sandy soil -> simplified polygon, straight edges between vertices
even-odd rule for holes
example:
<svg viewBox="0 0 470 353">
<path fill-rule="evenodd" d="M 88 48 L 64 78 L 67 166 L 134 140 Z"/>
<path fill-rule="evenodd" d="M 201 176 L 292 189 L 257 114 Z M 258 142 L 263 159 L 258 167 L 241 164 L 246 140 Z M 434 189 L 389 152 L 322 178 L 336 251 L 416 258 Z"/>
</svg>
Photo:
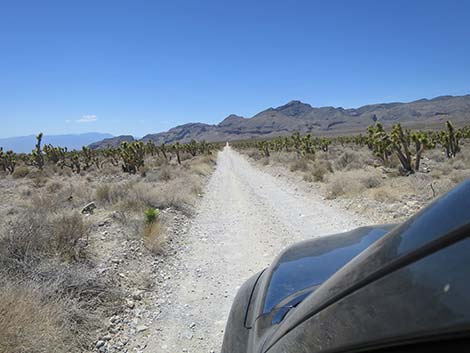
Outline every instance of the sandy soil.
<svg viewBox="0 0 470 353">
<path fill-rule="evenodd" d="M 143 352 L 219 352 L 226 320 L 233 299 L 239 287 L 248 277 L 266 267 L 281 250 L 294 242 L 350 229 L 368 223 L 368 220 L 343 210 L 331 201 L 327 201 L 314 193 L 308 193 L 282 177 L 276 177 L 261 171 L 248 162 L 245 158 L 227 146 L 218 156 L 217 167 L 208 184 L 207 189 L 184 241 L 183 251 L 177 257 L 177 264 L 166 279 L 167 295 L 164 305 L 160 306 L 161 314 L 145 332 L 148 342 Z"/>
</svg>

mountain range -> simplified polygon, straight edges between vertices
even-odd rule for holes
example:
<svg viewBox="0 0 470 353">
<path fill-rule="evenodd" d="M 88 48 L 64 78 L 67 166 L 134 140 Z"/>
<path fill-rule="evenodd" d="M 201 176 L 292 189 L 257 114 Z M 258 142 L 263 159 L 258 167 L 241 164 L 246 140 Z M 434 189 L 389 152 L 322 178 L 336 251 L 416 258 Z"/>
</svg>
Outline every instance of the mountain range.
<svg viewBox="0 0 470 353">
<path fill-rule="evenodd" d="M 96 141 L 110 138 L 114 135 L 104 133 L 90 132 L 91 133 L 77 134 L 53 135 L 43 135 L 42 144 L 51 144 L 55 146 L 67 147 L 69 150 L 80 149 L 84 146 L 86 146 Z M 28 136 L 22 136 L 6 138 L 0 138 L 0 145 L 5 151 L 12 150 L 17 153 L 29 153 L 35 148 L 36 140 L 36 135 L 30 135 Z"/>
<path fill-rule="evenodd" d="M 415 128 L 433 128 L 442 127 L 446 120 L 450 120 L 457 126 L 470 123 L 470 95 L 462 96 L 442 96 L 431 99 L 422 99 L 407 103 L 394 102 L 366 105 L 358 108 L 348 109 L 340 107 L 314 107 L 306 103 L 296 100 L 275 108 L 269 108 L 249 118 L 242 117 L 234 114 L 230 115 L 216 125 L 201 123 L 189 123 L 175 127 L 165 132 L 146 135 L 141 140 L 146 141 L 151 140 L 158 144 L 164 143 L 187 142 L 193 139 L 198 141 L 205 140 L 209 142 L 269 138 L 294 132 L 309 133 L 316 136 L 324 135 L 329 136 L 364 132 L 367 127 L 379 121 L 386 127 L 399 123 L 406 127 Z M 101 148 L 109 146 L 116 146 L 122 141 L 134 141 L 133 136 L 118 136 L 94 143 L 90 147 Z"/>
<path fill-rule="evenodd" d="M 422 99 L 407 103 L 384 103 L 367 105 L 357 108 L 347 109 L 340 107 L 315 107 L 297 100 L 292 101 L 284 105 L 264 110 L 249 118 L 233 114 L 222 120 L 219 124 L 191 123 L 177 126 L 165 132 L 145 135 L 141 140 L 146 141 L 152 140 L 157 144 L 165 143 L 188 142 L 193 139 L 199 141 L 204 140 L 212 142 L 269 138 L 287 134 L 291 134 L 295 131 L 302 133 L 310 133 L 316 136 L 331 136 L 343 134 L 363 133 L 367 127 L 377 122 L 381 122 L 386 128 L 398 122 L 408 128 L 441 128 L 446 120 L 451 120 L 456 126 L 470 124 L 470 95 L 463 96 L 442 96 L 431 99 Z M 87 145 L 95 149 L 110 147 L 117 147 L 123 141 L 131 142 L 136 139 L 130 135 L 114 136 L 107 134 L 93 132 L 82 134 L 56 135 L 44 135 L 43 143 L 66 147 L 70 150 L 77 149 Z M 12 150 L 18 153 L 29 152 L 34 148 L 36 140 L 34 135 L 8 138 L 0 138 L 0 145 L 5 150 Z"/>
</svg>

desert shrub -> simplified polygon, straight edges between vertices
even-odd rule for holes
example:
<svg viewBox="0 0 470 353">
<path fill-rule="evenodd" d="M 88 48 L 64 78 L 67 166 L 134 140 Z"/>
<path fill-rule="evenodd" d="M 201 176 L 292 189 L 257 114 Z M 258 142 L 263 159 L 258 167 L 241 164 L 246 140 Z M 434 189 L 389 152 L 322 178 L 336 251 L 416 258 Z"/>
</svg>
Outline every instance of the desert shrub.
<svg viewBox="0 0 470 353">
<path fill-rule="evenodd" d="M 174 179 L 175 175 L 174 175 L 173 171 L 169 165 L 165 164 L 158 170 L 157 175 L 157 179 L 163 181 L 168 181 Z"/>
<path fill-rule="evenodd" d="M 296 171 L 300 171 L 305 172 L 309 170 L 309 162 L 308 160 L 303 158 L 299 158 L 290 164 L 290 171 L 294 172 Z"/>
<path fill-rule="evenodd" d="M 61 176 L 71 177 L 73 174 L 73 173 L 70 168 L 60 168 L 57 172 L 58 175 Z"/>
<path fill-rule="evenodd" d="M 200 179 L 193 176 L 187 176 L 186 180 L 174 180 L 163 185 L 158 185 L 149 192 L 140 192 L 140 200 L 147 206 L 162 209 L 169 207 L 172 207 L 188 214 L 190 214 L 195 203 L 197 194 L 201 192 L 203 183 Z"/>
<path fill-rule="evenodd" d="M 71 302 L 61 298 L 45 298 L 43 289 L 27 282 L 10 283 L 2 283 L 2 289 L 0 293 L 0 353 L 36 353 L 55 352 L 60 353 L 84 351 L 88 347 L 84 346 L 83 339 L 88 333 L 75 325 L 71 321 L 70 312 Z"/>
<path fill-rule="evenodd" d="M 33 213 L 27 213 L 7 228 L 5 233 L 0 239 L 0 268 L 4 269 L 8 271 L 23 273 L 27 271 L 40 261 L 43 256 L 48 252 L 50 233 L 50 226 L 45 218 L 41 215 Z"/>
<path fill-rule="evenodd" d="M 332 172 L 332 167 L 330 161 L 323 159 L 319 159 L 314 162 L 313 166 L 313 170 L 311 173 L 314 182 L 320 182 L 324 181 L 325 175 Z"/>
<path fill-rule="evenodd" d="M 68 259 L 78 260 L 83 254 L 84 249 L 87 244 L 88 228 L 80 214 L 76 212 L 65 213 L 53 219 L 51 226 L 56 250 L 60 255 Z"/>
<path fill-rule="evenodd" d="M 147 174 L 149 171 L 150 170 L 148 166 L 145 165 L 139 169 L 139 173 L 142 178 L 143 176 L 143 178 L 147 176 Z"/>
<path fill-rule="evenodd" d="M 61 195 L 54 193 L 48 193 L 40 190 L 33 193 L 29 198 L 31 206 L 32 212 L 40 212 L 44 213 L 57 211 L 57 210 L 62 208 L 60 197 Z"/>
<path fill-rule="evenodd" d="M 162 232 L 163 229 L 162 222 L 157 218 L 149 223 L 148 215 L 146 212 L 145 223 L 143 230 L 143 243 L 146 248 L 150 251 L 154 253 L 161 253 L 164 240 Z"/>
<path fill-rule="evenodd" d="M 374 189 L 371 194 L 372 199 L 373 199 L 380 202 L 390 202 L 395 201 L 397 200 L 397 196 L 396 194 L 390 186 L 383 186 Z"/>
<path fill-rule="evenodd" d="M 96 188 L 95 193 L 96 199 L 101 202 L 107 202 L 107 203 L 111 202 L 112 197 L 111 196 L 111 186 L 108 184 L 101 184 Z"/>
<path fill-rule="evenodd" d="M 15 273 L 25 274 L 32 271 L 36 271 L 36 266 L 42 261 L 48 258 L 55 258 L 58 256 L 69 259 L 77 259 L 83 250 L 85 243 L 81 241 L 86 237 L 88 230 L 79 213 L 64 214 L 54 217 L 48 215 L 41 212 L 37 213 L 27 212 L 7 229 L 3 237 L 0 238 L 0 268 L 7 269 Z"/>
<path fill-rule="evenodd" d="M 26 177 L 30 172 L 29 168 L 26 166 L 17 166 L 12 175 L 13 178 L 17 179 Z"/>
<path fill-rule="evenodd" d="M 439 163 L 445 162 L 447 159 L 444 152 L 440 149 L 436 148 L 428 151 L 426 151 L 426 157 L 429 158 L 429 159 Z"/>
<path fill-rule="evenodd" d="M 470 170 L 453 170 L 449 175 L 450 179 L 454 184 L 454 185 L 458 184 L 462 182 L 470 177 Z"/>
<path fill-rule="evenodd" d="M 63 188 L 63 184 L 61 182 L 57 181 L 52 181 L 46 184 L 46 188 L 47 192 L 52 193 L 56 193 Z"/>
<path fill-rule="evenodd" d="M 380 176 L 373 174 L 369 174 L 365 173 L 360 179 L 361 184 L 363 185 L 368 189 L 375 188 L 379 187 L 382 183 L 382 179 Z"/>
<path fill-rule="evenodd" d="M 212 162 L 209 158 L 209 160 L 203 160 L 193 161 L 190 165 L 190 172 L 191 172 L 196 175 L 204 177 L 210 175 L 212 171 L 213 167 L 212 166 Z"/>
<path fill-rule="evenodd" d="M 361 156 L 358 152 L 351 150 L 345 150 L 339 157 L 335 162 L 335 169 L 338 170 L 350 170 L 363 168 L 363 164 L 361 160 Z"/>
<path fill-rule="evenodd" d="M 264 156 L 256 149 L 251 149 L 253 150 L 249 150 L 247 153 L 248 156 L 256 161 L 257 160 L 261 159 Z"/>
<path fill-rule="evenodd" d="M 295 154 L 291 152 L 272 152 L 270 156 L 270 160 L 274 163 L 283 165 L 284 166 L 288 166 L 295 159 L 299 157 Z"/>
<path fill-rule="evenodd" d="M 365 189 L 364 185 L 360 183 L 357 173 L 349 172 L 348 173 L 332 174 L 329 176 L 326 190 L 328 199 L 334 199 L 340 196 L 348 194 L 356 194 L 361 192 Z"/>
<path fill-rule="evenodd" d="M 50 176 L 49 175 L 45 170 L 33 170 L 29 172 L 27 176 L 32 180 L 32 183 L 35 188 L 40 188 L 44 186 L 47 182 L 48 181 Z"/>
<path fill-rule="evenodd" d="M 259 162 L 262 164 L 260 165 L 266 166 L 270 164 L 270 158 L 268 157 L 263 157 L 259 159 Z"/>
<path fill-rule="evenodd" d="M 454 160 L 452 164 L 452 168 L 456 170 L 463 170 L 469 168 L 463 160 Z"/>
</svg>

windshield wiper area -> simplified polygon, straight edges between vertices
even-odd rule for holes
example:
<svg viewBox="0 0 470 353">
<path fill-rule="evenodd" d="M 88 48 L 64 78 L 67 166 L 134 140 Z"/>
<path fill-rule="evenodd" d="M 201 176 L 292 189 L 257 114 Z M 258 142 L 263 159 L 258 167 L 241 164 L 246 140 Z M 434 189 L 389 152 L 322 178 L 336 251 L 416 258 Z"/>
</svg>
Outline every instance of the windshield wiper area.
<svg viewBox="0 0 470 353">
<path fill-rule="evenodd" d="M 294 308 L 304 300 L 308 296 L 316 290 L 320 285 L 315 285 L 310 287 L 309 287 L 295 293 L 285 298 L 273 309 L 273 313 L 272 324 L 276 324 L 280 323 L 289 312 L 290 310 Z"/>
</svg>

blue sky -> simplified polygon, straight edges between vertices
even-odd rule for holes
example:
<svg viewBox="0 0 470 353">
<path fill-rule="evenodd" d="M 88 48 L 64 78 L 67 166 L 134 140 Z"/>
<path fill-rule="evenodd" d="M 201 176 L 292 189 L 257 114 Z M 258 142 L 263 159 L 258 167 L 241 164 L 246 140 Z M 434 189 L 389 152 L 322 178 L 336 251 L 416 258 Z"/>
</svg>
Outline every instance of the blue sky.
<svg viewBox="0 0 470 353">
<path fill-rule="evenodd" d="M 353 107 L 375 102 L 404 101 L 447 94 L 470 94 L 470 1 L 416 1 L 412 0 L 374 1 L 261 1 L 187 0 L 150 1 L 132 0 L 66 1 L 0 0 L 0 137 L 30 134 L 40 131 L 51 134 L 97 131 L 140 136 L 165 130 L 179 124 L 194 121 L 217 123 L 231 113 L 250 116 L 268 107 L 280 105 L 298 98 L 315 106 L 327 105 Z"/>
</svg>

